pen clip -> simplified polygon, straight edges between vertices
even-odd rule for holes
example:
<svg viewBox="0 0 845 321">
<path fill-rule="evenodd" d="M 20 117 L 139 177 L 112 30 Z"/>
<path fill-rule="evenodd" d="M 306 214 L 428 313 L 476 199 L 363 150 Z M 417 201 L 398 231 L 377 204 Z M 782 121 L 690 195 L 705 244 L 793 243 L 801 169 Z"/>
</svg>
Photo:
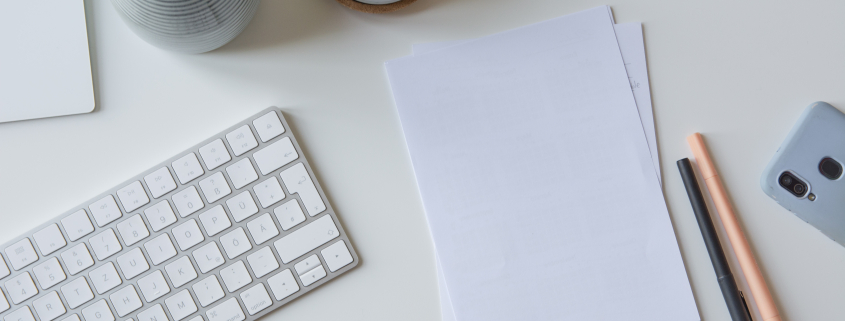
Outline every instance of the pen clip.
<svg viewBox="0 0 845 321">
<path fill-rule="evenodd" d="M 742 300 L 742 302 L 748 317 L 748 320 L 753 320 L 752 316 L 751 314 L 745 297 L 743 291 L 738 291 Z"/>
</svg>

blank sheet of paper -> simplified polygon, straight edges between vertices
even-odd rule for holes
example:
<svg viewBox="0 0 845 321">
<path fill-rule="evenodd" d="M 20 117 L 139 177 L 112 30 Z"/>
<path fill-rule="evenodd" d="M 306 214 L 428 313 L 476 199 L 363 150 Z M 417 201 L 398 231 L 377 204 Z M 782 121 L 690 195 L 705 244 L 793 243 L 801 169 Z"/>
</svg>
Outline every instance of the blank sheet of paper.
<svg viewBox="0 0 845 321">
<path fill-rule="evenodd" d="M 614 28 L 621 53 L 644 131 L 658 180 L 661 180 L 661 176 L 656 139 L 656 130 L 653 117 L 653 109 L 651 101 L 643 36 L 641 23 L 633 22 L 634 23 L 615 24 Z M 440 266 L 439 259 L 435 256 L 438 269 L 437 274 L 440 296 L 442 317 L 443 321 L 451 321 L 455 320 L 454 314 L 448 292 L 448 288 Z M 473 39 L 430 43 L 413 44 L 412 53 L 416 56 L 441 49 L 470 42 Z"/>
<path fill-rule="evenodd" d="M 656 130 L 653 117 L 653 109 L 651 101 L 643 35 L 642 24 L 637 22 L 616 24 L 614 28 L 621 53 L 644 131 L 658 180 L 661 180 L 661 176 L 656 139 Z M 455 320 L 454 314 L 448 292 L 448 288 L 440 266 L 439 259 L 435 256 L 438 269 L 437 274 L 440 296 L 442 317 L 443 321 L 451 321 Z M 412 51 L 414 56 L 457 45 L 467 43 L 473 40 L 457 40 L 444 42 L 413 44 Z"/>
<path fill-rule="evenodd" d="M 631 87 L 645 134 L 658 180 L 661 180 L 661 176 L 656 137 L 656 127 L 654 122 L 653 109 L 650 94 L 642 24 L 638 22 L 615 24 L 614 29 L 616 33 L 616 37 L 628 76 Z M 470 42 L 475 39 L 468 40 L 458 40 L 442 42 L 413 44 L 412 49 L 413 55 L 416 56 L 441 49 Z"/>
<path fill-rule="evenodd" d="M 613 320 L 698 320 L 698 316 L 662 196 L 606 6 L 601 7 L 427 54 L 388 62 L 387 67 L 435 243 L 458 320 L 567 319 Z"/>
</svg>

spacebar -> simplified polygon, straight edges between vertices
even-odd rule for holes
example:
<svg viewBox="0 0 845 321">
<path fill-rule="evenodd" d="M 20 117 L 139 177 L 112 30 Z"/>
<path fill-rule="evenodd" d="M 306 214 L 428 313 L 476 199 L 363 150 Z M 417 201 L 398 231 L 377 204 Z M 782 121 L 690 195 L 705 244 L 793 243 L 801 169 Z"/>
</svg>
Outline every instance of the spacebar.
<svg viewBox="0 0 845 321">
<path fill-rule="evenodd" d="M 329 215 L 325 215 L 320 218 L 278 240 L 274 244 L 278 253 L 284 264 L 288 263 L 335 238 L 339 235 L 337 228 Z"/>
</svg>

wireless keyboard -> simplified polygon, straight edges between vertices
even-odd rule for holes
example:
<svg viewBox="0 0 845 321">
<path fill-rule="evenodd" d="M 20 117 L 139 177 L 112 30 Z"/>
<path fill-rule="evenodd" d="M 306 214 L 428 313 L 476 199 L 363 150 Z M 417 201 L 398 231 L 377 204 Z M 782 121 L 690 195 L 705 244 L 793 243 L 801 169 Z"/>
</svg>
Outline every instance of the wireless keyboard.
<svg viewBox="0 0 845 321">
<path fill-rule="evenodd" d="M 118 319 L 145 321 L 239 321 L 258 318 L 357 266 L 359 259 L 279 109 L 271 107 L 65 213 L 0 247 L 0 318 L 4 321 L 111 321 Z"/>
</svg>

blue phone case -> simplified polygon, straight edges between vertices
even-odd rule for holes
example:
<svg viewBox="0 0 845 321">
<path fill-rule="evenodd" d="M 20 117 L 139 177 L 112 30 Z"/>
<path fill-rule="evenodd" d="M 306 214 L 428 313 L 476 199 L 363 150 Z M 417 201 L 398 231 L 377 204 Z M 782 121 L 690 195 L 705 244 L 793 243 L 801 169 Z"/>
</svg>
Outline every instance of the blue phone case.
<svg viewBox="0 0 845 321">
<path fill-rule="evenodd" d="M 845 114 L 825 102 L 815 102 L 807 107 L 764 171 L 761 180 L 761 186 L 765 193 L 784 207 L 841 245 L 845 246 L 845 173 L 834 181 L 822 175 L 819 167 L 823 158 L 830 157 L 845 166 Z M 781 186 L 778 181 L 781 174 L 787 171 L 805 182 L 808 186 L 807 191 L 802 197 L 797 197 Z M 815 195 L 815 200 L 811 200 L 810 194 Z"/>
</svg>

